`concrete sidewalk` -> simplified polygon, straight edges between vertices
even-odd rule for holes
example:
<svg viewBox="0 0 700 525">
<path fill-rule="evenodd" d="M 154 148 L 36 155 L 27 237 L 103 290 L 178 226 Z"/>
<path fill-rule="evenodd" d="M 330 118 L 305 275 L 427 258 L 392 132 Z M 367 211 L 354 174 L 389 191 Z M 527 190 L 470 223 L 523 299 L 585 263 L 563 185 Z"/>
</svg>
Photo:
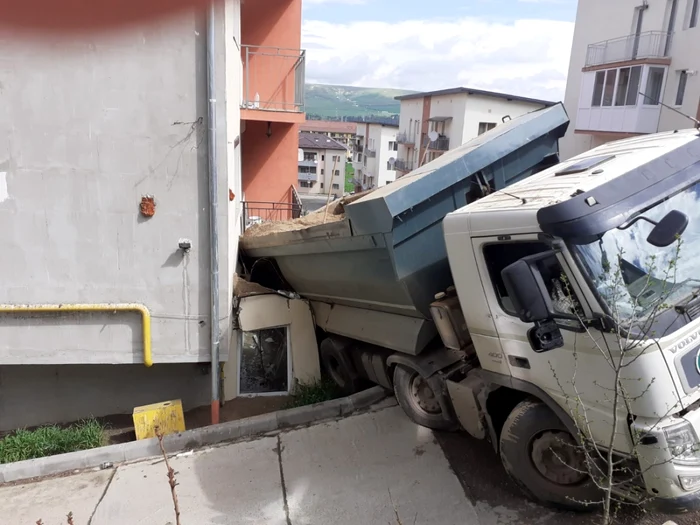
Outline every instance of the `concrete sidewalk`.
<svg viewBox="0 0 700 525">
<path fill-rule="evenodd" d="M 173 458 L 170 463 L 177 472 L 178 492 L 183 525 L 228 524 L 314 525 L 411 524 L 471 525 L 479 523 L 475 510 L 468 500 L 431 431 L 411 423 L 397 406 L 252 441 L 212 448 Z M 175 522 L 172 501 L 163 460 L 150 460 L 107 471 L 91 472 L 24 485 L 0 487 L 0 525 L 33 525 L 40 518 L 45 525 L 65 523 L 65 515 L 72 510 L 76 525 L 162 525 Z"/>
</svg>

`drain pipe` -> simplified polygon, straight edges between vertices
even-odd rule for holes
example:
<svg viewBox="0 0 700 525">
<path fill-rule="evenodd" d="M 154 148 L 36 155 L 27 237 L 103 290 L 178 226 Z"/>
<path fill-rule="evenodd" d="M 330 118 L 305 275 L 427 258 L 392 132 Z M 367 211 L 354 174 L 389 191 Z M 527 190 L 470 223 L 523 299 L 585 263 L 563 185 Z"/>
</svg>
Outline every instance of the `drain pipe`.
<svg viewBox="0 0 700 525">
<path fill-rule="evenodd" d="M 220 392 L 220 365 L 219 284 L 218 186 L 216 135 L 216 106 L 215 35 L 215 2 L 210 2 L 208 9 L 207 22 L 207 42 L 206 46 L 207 64 L 208 126 L 207 134 L 208 150 L 209 196 L 210 228 L 210 256 L 211 274 L 210 278 L 211 302 L 210 322 L 211 338 L 211 424 L 219 424 Z"/>
</svg>

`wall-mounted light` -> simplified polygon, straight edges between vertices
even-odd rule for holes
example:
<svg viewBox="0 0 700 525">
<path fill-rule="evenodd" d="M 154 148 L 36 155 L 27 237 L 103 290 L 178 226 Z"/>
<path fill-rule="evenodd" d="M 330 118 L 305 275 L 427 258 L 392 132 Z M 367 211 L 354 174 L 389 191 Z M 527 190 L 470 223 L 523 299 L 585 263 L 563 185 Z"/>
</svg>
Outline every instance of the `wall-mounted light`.
<svg viewBox="0 0 700 525">
<path fill-rule="evenodd" d="M 266 134 L 268 138 L 270 138 L 272 134 L 271 122 L 268 122 L 267 130 Z"/>
</svg>

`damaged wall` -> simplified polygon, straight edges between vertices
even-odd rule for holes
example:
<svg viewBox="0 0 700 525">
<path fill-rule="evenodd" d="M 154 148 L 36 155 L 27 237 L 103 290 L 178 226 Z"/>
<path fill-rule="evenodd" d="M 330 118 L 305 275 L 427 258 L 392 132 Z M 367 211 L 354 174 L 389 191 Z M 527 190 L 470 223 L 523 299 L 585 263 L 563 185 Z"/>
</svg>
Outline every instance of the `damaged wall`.
<svg viewBox="0 0 700 525">
<path fill-rule="evenodd" d="M 320 379 L 320 364 L 313 317 L 308 303 L 300 299 L 291 299 L 272 293 L 239 298 L 240 304 L 238 310 L 238 320 L 240 331 L 233 331 L 230 347 L 230 357 L 224 368 L 224 399 L 228 400 L 238 396 L 239 384 L 238 366 L 241 356 L 242 331 L 249 332 L 269 328 L 288 326 L 290 347 L 292 388 L 295 380 L 306 383 Z"/>
</svg>

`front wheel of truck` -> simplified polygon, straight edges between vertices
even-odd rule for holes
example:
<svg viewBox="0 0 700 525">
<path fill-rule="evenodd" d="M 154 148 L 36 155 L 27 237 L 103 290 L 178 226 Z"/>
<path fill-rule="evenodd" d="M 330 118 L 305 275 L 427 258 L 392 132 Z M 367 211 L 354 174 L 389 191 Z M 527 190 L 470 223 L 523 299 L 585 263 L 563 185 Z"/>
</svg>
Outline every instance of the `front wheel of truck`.
<svg viewBox="0 0 700 525">
<path fill-rule="evenodd" d="M 560 419 L 544 404 L 538 401 L 526 400 L 517 405 L 507 418 L 501 431 L 499 443 L 501 460 L 507 473 L 530 498 L 556 508 L 581 512 L 595 510 L 601 501 L 601 492 L 587 473 L 586 467 L 585 454 Z"/>
<path fill-rule="evenodd" d="M 426 380 L 418 372 L 398 364 L 393 371 L 393 383 L 395 396 L 402 409 L 412 421 L 419 425 L 438 430 L 455 430 L 458 424 L 452 418 L 446 419 L 443 414 L 439 400 Z"/>
</svg>

